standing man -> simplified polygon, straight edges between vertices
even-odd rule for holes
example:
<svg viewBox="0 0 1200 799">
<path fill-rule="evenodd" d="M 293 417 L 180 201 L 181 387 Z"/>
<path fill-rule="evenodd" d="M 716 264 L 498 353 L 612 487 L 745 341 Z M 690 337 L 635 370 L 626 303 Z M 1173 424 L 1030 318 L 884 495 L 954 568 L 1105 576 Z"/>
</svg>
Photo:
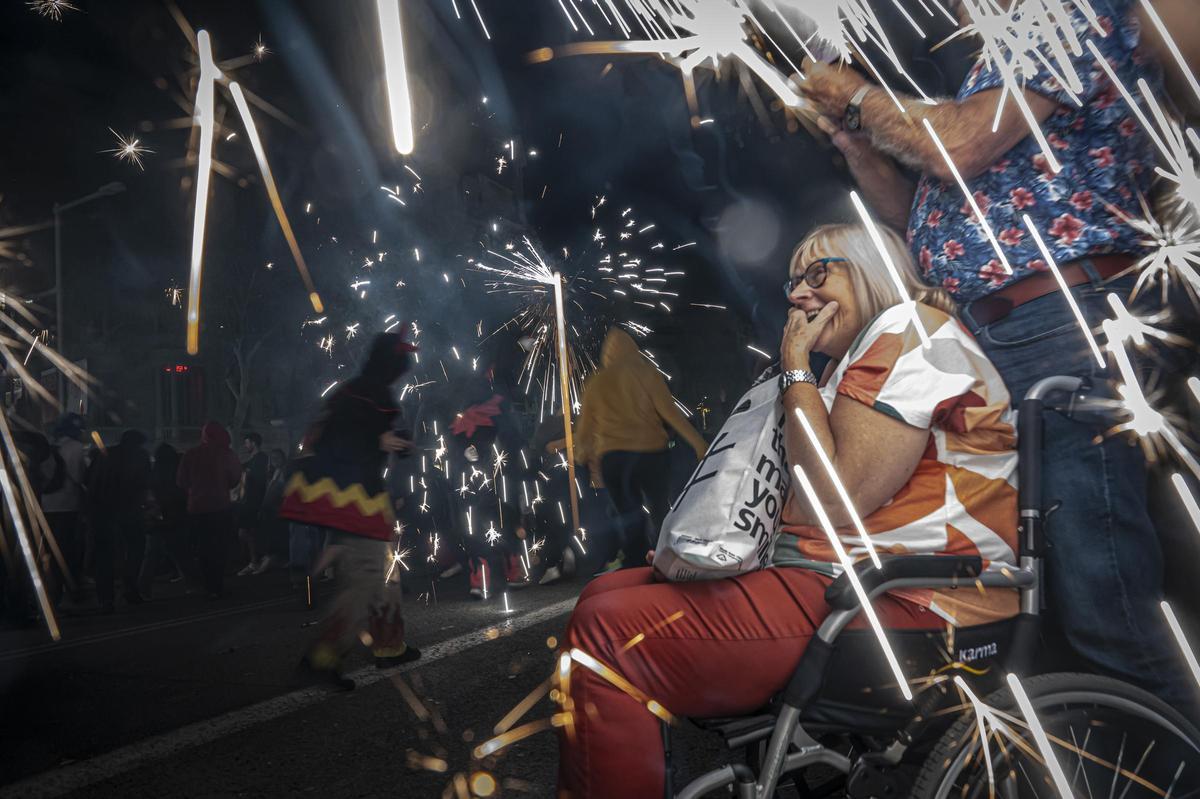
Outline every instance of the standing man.
<svg viewBox="0 0 1200 799">
<path fill-rule="evenodd" d="M 242 462 L 241 498 L 238 507 L 238 538 L 248 559 L 246 565 L 236 575 L 244 576 L 259 573 L 258 544 L 258 532 L 260 525 L 260 515 L 269 475 L 269 458 L 261 449 L 263 436 L 250 430 L 243 435 L 243 452 L 246 458 Z"/>
<path fill-rule="evenodd" d="M 50 466 L 62 468 L 62 481 L 57 490 L 42 495 L 42 507 L 52 533 L 59 545 L 72 578 L 77 584 L 83 579 L 84 541 L 83 528 L 80 518 L 80 511 L 84 496 L 86 465 L 86 452 L 83 442 L 84 417 L 76 413 L 66 413 L 55 426 L 53 444 L 57 457 L 50 460 Z M 62 589 L 63 580 L 56 562 L 53 566 L 51 596 L 57 598 Z M 79 588 L 71 600 L 79 602 Z"/>
<path fill-rule="evenodd" d="M 151 500 L 150 493 L 151 464 L 149 455 L 145 448 L 146 436 L 138 430 L 129 430 L 123 433 L 118 444 L 100 453 L 92 464 L 88 476 L 87 491 L 93 535 L 95 580 L 98 599 L 102 613 L 113 613 L 115 605 L 115 576 L 119 569 L 124 589 L 123 598 L 127 604 L 136 605 L 145 602 L 137 585 L 145 547 L 146 510 Z"/>
<path fill-rule="evenodd" d="M 300 526 L 328 533 L 328 543 L 312 571 L 334 566 L 337 596 L 302 664 L 302 668 L 338 688 L 352 691 L 355 682 L 342 674 L 342 661 L 357 640 L 364 640 L 372 650 L 377 667 L 387 667 L 418 658 L 421 652 L 405 643 L 398 567 L 394 566 L 391 545 L 395 521 L 392 502 L 385 485 L 383 473 L 390 453 L 407 453 L 413 444 L 395 431 L 400 414 L 391 387 L 408 369 L 415 347 L 398 334 L 377 334 L 359 375 L 343 385 L 327 399 L 321 414 L 307 433 L 284 490 L 280 516 Z"/>
<path fill-rule="evenodd" d="M 813 63 L 796 85 L 825 117 L 819 124 L 845 156 L 854 177 L 879 218 L 906 234 L 925 281 L 943 287 L 958 302 L 960 316 L 1002 375 L 1015 403 L 1042 377 L 1067 373 L 1090 379 L 1097 390 L 1105 386 L 1113 370 L 1099 368 L 1065 298 L 1021 217 L 1027 214 L 1047 244 L 1090 328 L 1109 316 L 1106 294 L 1128 299 L 1135 278 L 1128 274 L 1142 251 L 1139 234 L 1112 210 L 1140 218 L 1139 194 L 1149 194 L 1155 156 L 1152 143 L 1086 45 L 1070 64 L 1083 86 L 1074 96 L 1032 58 L 1021 75 L 1022 93 L 1062 168 L 1056 173 L 1010 97 L 994 133 L 991 126 L 1004 91 L 1000 72 L 980 58 L 954 99 L 930 104 L 903 97 L 904 112 L 882 91 L 849 69 Z M 1051 610 L 1073 648 L 1096 668 L 1141 685 L 1174 704 L 1187 700 L 1188 685 L 1179 668 L 1179 655 L 1160 615 L 1163 565 L 1159 541 L 1146 507 L 1146 467 L 1140 450 L 1114 437 L 1095 443 L 1103 429 L 1050 413 L 1045 428 L 1044 495 L 1062 503 L 1050 522 L 1048 562 Z M 1068 0 L 1069 22 L 1081 42 L 1093 41 L 1126 87 L 1142 79 L 1159 88 L 1161 70 L 1142 48 L 1133 0 L 1090 0 L 1103 33 L 1096 32 L 1078 6 Z M 1007 274 L 922 121 L 927 119 L 940 137 L 1005 252 L 1014 272 Z M 915 187 L 898 167 L 893 156 L 920 173 Z M 960 2 L 955 4 L 962 23 L 969 22 Z M 1056 63 L 1047 46 L 1041 54 Z"/>
<path fill-rule="evenodd" d="M 231 447 L 230 435 L 221 424 L 211 421 L 203 426 L 199 445 L 187 451 L 181 459 L 177 475 L 177 485 L 187 492 L 187 510 L 189 526 L 198 553 L 204 588 L 211 600 L 224 596 L 225 571 L 234 524 L 231 494 L 241 481 L 241 465 Z"/>
<path fill-rule="evenodd" d="M 601 367 L 586 382 L 575 440 L 575 460 L 590 467 L 594 475 L 597 465 L 618 515 L 619 545 L 604 571 L 644 565 L 644 554 L 656 544 L 658 532 L 670 506 L 669 483 L 670 465 L 668 427 L 692 446 L 697 458 L 702 460 L 708 445 L 678 409 L 663 377 L 641 352 L 629 334 L 615 326 L 608 331 L 601 349 Z M 648 511 L 654 540 L 647 539 L 644 506 Z"/>
</svg>

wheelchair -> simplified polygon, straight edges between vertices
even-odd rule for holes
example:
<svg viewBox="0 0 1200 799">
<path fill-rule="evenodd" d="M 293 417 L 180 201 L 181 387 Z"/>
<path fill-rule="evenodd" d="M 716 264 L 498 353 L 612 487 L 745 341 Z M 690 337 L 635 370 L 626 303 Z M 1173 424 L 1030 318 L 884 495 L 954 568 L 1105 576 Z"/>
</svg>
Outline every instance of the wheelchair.
<svg viewBox="0 0 1200 799">
<path fill-rule="evenodd" d="M 898 588 L 1018 588 L 1020 615 L 1002 622 L 941 632 L 889 631 L 888 638 L 908 678 L 920 676 L 913 702 L 905 701 L 871 631 L 845 630 L 861 609 L 846 573 L 838 577 L 825 592 L 831 612 L 817 632 L 783 690 L 764 711 L 744 717 L 690 720 L 697 726 L 719 734 L 731 750 L 745 749 L 745 760 L 702 774 L 677 792 L 673 789 L 670 726 L 662 726 L 667 763 L 666 797 L 689 799 L 710 795 L 763 799 L 777 796 L 874 798 L 911 796 L 945 799 L 1052 797 L 1060 794 L 1015 697 L 1001 675 L 1016 673 L 1073 795 L 1123 799 L 1200 797 L 1200 730 L 1179 712 L 1143 690 L 1114 679 L 1086 673 L 1032 674 L 1042 603 L 1042 562 L 1047 512 L 1041 494 L 1043 413 L 1048 409 L 1080 418 L 1090 413 L 1079 377 L 1049 377 L 1034 385 L 1020 404 L 1018 421 L 1019 567 L 1002 573 L 984 572 L 979 557 L 901 556 L 886 558 L 880 570 L 860 563 L 855 570 L 869 598 Z M 986 727 L 976 718 L 975 697 L 990 709 Z M 954 676 L 962 677 L 975 696 L 966 698 L 955 684 Z"/>
</svg>

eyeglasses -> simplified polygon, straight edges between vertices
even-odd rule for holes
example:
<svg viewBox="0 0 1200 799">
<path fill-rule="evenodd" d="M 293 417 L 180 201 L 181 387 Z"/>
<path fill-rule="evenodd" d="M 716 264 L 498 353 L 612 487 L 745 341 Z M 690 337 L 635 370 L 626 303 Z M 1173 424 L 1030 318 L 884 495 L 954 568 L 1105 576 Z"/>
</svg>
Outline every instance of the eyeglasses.
<svg viewBox="0 0 1200 799">
<path fill-rule="evenodd" d="M 829 263 L 845 262 L 849 260 L 842 257 L 828 257 L 818 259 L 810 263 L 802 273 L 787 280 L 783 285 L 784 294 L 789 297 L 802 282 L 814 289 L 820 288 L 824 284 L 829 272 Z"/>
</svg>

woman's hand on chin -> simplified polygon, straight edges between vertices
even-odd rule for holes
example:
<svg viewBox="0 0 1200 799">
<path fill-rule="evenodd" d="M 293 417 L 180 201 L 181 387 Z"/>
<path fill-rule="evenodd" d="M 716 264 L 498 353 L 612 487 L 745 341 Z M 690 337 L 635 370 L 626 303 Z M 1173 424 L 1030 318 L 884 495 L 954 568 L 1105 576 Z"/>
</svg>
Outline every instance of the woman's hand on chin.
<svg viewBox="0 0 1200 799">
<path fill-rule="evenodd" d="M 810 356 L 820 336 L 838 310 L 838 303 L 830 300 L 818 313 L 811 322 L 807 319 L 807 312 L 795 306 L 789 312 L 781 345 L 781 365 L 784 370 L 810 369 Z"/>
</svg>

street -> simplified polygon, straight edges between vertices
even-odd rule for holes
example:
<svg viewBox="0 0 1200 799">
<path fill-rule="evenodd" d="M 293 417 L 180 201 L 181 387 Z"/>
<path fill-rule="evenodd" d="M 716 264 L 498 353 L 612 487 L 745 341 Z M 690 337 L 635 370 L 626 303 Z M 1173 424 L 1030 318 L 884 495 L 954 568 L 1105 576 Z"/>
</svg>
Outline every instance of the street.
<svg viewBox="0 0 1200 799">
<path fill-rule="evenodd" d="M 480 603 L 467 600 L 465 576 L 438 582 L 438 604 L 424 601 L 428 584 L 413 587 L 405 601 L 409 640 L 423 650 L 421 661 L 379 672 L 361 655 L 348 666 L 359 687 L 347 694 L 300 682 L 294 670 L 319 614 L 290 592 L 283 572 L 232 580 L 234 598 L 217 602 L 176 594 L 108 616 L 84 614 L 65 618 L 63 642 L 50 644 L 41 629 L 0 632 L 0 676 L 4 706 L 0 711 L 0 796 L 187 796 L 196 797 L 293 795 L 433 797 L 474 794 L 454 792 L 455 774 L 467 780 L 486 766 L 471 759 L 471 750 L 492 733 L 493 725 L 552 673 L 554 638 L 561 635 L 583 579 L 548 587 L 533 586 L 508 594 L 512 612 L 505 615 L 502 597 Z M 504 750 L 490 767 L 498 796 L 552 797 L 558 749 L 552 732 L 542 732 Z M 679 773 L 712 767 L 720 743 L 694 731 L 678 731 Z M 549 716 L 555 706 L 543 698 L 522 719 L 529 722 Z"/>
</svg>

